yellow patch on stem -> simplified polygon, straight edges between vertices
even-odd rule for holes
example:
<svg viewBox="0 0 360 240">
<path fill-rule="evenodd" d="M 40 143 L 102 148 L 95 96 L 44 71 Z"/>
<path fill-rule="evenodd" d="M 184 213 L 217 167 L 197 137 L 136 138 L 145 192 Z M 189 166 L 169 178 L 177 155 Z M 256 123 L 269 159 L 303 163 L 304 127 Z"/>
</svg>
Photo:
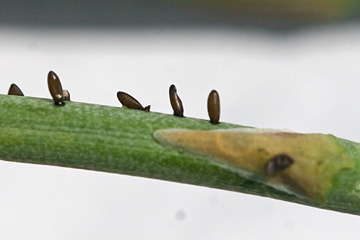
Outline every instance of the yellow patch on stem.
<svg viewBox="0 0 360 240">
<path fill-rule="evenodd" d="M 268 131 L 252 129 L 239 129 L 208 131 L 170 129 L 156 131 L 154 137 L 162 144 L 189 152 L 201 155 L 208 159 L 236 170 L 245 177 L 250 177 L 243 172 L 252 172 L 252 180 L 265 181 L 268 185 L 291 192 L 301 193 L 307 197 L 319 202 L 325 197 L 327 192 L 331 189 L 333 177 L 342 169 L 354 167 L 355 162 L 341 147 L 334 136 L 321 134 L 302 134 L 290 132 L 278 131 Z M 293 164 L 287 168 L 272 176 L 266 175 L 264 168 L 265 164 L 274 156 L 279 154 L 286 154 L 294 160 Z"/>
</svg>

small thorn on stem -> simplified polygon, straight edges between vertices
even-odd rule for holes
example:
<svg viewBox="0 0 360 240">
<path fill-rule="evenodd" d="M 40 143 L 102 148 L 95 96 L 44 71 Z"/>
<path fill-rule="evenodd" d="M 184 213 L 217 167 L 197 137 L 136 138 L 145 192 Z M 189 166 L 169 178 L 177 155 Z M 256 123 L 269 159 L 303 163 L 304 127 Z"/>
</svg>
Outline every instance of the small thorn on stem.
<svg viewBox="0 0 360 240">
<path fill-rule="evenodd" d="M 20 89 L 16 84 L 11 84 L 10 89 L 9 87 L 8 95 L 24 96 L 23 92 Z"/>
</svg>

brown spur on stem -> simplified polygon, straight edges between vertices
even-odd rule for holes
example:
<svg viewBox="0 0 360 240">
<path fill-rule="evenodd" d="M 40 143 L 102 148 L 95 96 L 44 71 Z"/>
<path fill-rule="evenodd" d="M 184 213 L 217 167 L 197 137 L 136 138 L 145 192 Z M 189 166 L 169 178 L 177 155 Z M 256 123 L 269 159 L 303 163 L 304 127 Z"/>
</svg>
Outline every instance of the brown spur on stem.
<svg viewBox="0 0 360 240">
<path fill-rule="evenodd" d="M 24 96 L 23 92 L 20 89 L 16 84 L 11 84 L 10 89 L 9 87 L 8 95 Z"/>
</svg>

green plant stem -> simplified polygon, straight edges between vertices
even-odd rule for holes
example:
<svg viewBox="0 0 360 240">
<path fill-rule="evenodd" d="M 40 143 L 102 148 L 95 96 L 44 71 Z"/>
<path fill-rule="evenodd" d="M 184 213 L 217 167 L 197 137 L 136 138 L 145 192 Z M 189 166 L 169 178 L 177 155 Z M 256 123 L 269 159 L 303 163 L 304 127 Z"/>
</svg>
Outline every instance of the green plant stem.
<svg viewBox="0 0 360 240">
<path fill-rule="evenodd" d="M 165 147 L 157 142 L 153 136 L 155 130 L 162 129 L 177 128 L 203 130 L 209 130 L 235 128 L 242 128 L 243 126 L 224 123 L 215 125 L 206 120 L 176 117 L 172 115 L 113 107 L 73 102 L 67 102 L 64 107 L 55 106 L 52 100 L 27 97 L 0 95 L 0 159 L 11 161 L 59 166 L 92 170 L 130 175 L 198 185 L 208 187 L 253 194 L 335 210 L 354 213 L 354 211 L 338 207 L 322 205 L 307 199 L 300 199 L 295 196 L 275 189 L 264 184 L 254 182 L 241 177 L 238 173 L 214 164 L 198 156 Z"/>
</svg>

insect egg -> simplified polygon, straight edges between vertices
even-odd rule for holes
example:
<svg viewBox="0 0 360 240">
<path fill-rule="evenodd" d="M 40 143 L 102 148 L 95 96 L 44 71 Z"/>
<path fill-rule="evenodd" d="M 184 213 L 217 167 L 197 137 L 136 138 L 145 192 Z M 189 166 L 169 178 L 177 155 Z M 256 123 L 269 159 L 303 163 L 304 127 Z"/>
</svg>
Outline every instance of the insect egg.
<svg viewBox="0 0 360 240">
<path fill-rule="evenodd" d="M 52 71 L 50 71 L 48 75 L 48 87 L 51 95 L 56 105 L 62 106 L 65 105 L 64 99 L 62 86 L 59 77 Z"/>
<path fill-rule="evenodd" d="M 63 90 L 63 93 L 64 101 L 70 101 L 70 94 L 68 90 Z"/>
<path fill-rule="evenodd" d="M 208 100 L 207 106 L 208 108 L 208 114 L 210 118 L 210 122 L 214 124 L 219 124 L 220 114 L 220 101 L 218 92 L 216 90 L 212 90 L 209 95 Z"/>
<path fill-rule="evenodd" d="M 279 154 L 269 159 L 271 160 L 267 162 L 264 169 L 265 169 L 265 172 L 269 175 L 273 175 L 289 167 L 293 164 L 293 159 L 287 155 L 285 154 Z"/>
<path fill-rule="evenodd" d="M 20 89 L 16 84 L 11 84 L 10 89 L 9 87 L 8 95 L 11 95 L 24 96 L 24 95 Z"/>
<path fill-rule="evenodd" d="M 174 111 L 174 115 L 180 117 L 184 117 L 183 113 L 184 111 L 183 107 L 182 102 L 177 93 L 177 89 L 176 89 L 175 85 L 172 84 L 169 89 L 170 102 L 173 110 Z"/>
<path fill-rule="evenodd" d="M 118 94 L 117 95 L 118 99 L 123 106 L 131 109 L 135 109 L 139 110 L 150 111 L 150 105 L 145 107 L 145 109 L 134 97 L 124 92 L 120 91 L 116 93 Z"/>
</svg>

